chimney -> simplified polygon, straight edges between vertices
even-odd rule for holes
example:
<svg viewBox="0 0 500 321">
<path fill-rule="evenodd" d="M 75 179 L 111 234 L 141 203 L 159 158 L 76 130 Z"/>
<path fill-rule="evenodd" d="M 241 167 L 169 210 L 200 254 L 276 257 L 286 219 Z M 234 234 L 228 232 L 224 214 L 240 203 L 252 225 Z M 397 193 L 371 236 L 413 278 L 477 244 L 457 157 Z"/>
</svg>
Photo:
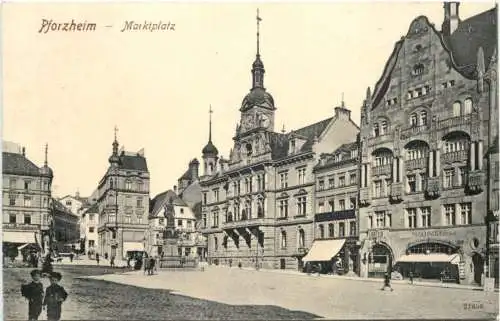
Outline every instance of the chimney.
<svg viewBox="0 0 500 321">
<path fill-rule="evenodd" d="M 138 154 L 138 156 L 144 157 L 145 153 L 144 148 L 143 148 L 139 150 L 137 154 Z"/>
<path fill-rule="evenodd" d="M 177 187 L 175 184 L 173 187 L 174 193 L 178 194 L 177 193 Z"/>
<path fill-rule="evenodd" d="M 351 116 L 351 111 L 343 106 L 339 107 L 335 107 L 335 117 L 338 119 L 346 120 L 350 120 Z"/>
<path fill-rule="evenodd" d="M 442 26 L 442 31 L 445 36 L 450 36 L 455 31 L 456 31 L 460 22 L 459 13 L 459 8 L 460 2 L 444 2 L 444 20 Z"/>
<path fill-rule="evenodd" d="M 22 147 L 22 154 L 24 158 L 26 156 L 25 151 L 25 147 Z"/>
</svg>

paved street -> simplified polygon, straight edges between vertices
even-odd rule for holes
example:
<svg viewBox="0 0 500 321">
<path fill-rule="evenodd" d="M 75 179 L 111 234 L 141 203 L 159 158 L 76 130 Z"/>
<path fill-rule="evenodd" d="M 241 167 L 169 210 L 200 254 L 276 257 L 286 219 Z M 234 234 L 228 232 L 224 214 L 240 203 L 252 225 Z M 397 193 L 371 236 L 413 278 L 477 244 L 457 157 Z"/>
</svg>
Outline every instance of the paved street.
<svg viewBox="0 0 500 321">
<path fill-rule="evenodd" d="M 239 319 L 243 320 L 260 319 L 290 319 L 305 320 L 317 317 L 309 313 L 288 310 L 280 307 L 267 305 L 262 306 L 227 304 L 172 293 L 167 289 L 148 289 L 91 279 L 79 278 L 86 275 L 98 275 L 106 273 L 121 273 L 121 269 L 113 270 L 103 267 L 65 266 L 58 266 L 54 269 L 63 273 L 63 279 L 61 283 L 69 293 L 68 300 L 63 304 L 62 320 L 126 320 L 203 319 Z M 4 291 L 4 320 L 25 320 L 27 316 L 27 302 L 20 296 L 20 284 L 23 279 L 29 280 L 29 273 L 31 269 L 3 269 Z M 141 272 L 137 275 L 121 275 L 125 280 L 129 279 L 133 281 L 139 279 L 152 280 L 158 276 L 149 277 L 145 276 Z M 202 279 L 211 275 L 193 271 L 194 272 L 179 272 L 185 281 L 189 275 Z M 45 310 L 40 320 L 46 320 Z M 44 279 L 44 286 L 48 286 L 48 281 Z M 204 287 L 205 279 L 199 286 Z"/>
<path fill-rule="evenodd" d="M 157 275 L 144 277 L 142 273 L 132 272 L 121 275 L 109 275 L 95 277 L 100 279 L 154 289 L 167 289 L 175 294 L 233 305 L 267 305 L 277 306 L 287 309 L 308 312 L 318 316 L 333 319 L 352 319 L 361 318 L 365 319 L 386 318 L 435 318 L 460 319 L 495 318 L 498 308 L 498 293 L 488 293 L 473 290 L 415 286 L 404 284 L 394 284 L 394 292 L 381 292 L 379 283 L 330 278 L 321 276 L 311 276 L 281 273 L 266 271 L 241 270 L 236 268 L 211 267 L 204 272 L 192 271 L 162 271 Z M 254 315 L 253 318 L 264 318 L 264 315 Z"/>
</svg>

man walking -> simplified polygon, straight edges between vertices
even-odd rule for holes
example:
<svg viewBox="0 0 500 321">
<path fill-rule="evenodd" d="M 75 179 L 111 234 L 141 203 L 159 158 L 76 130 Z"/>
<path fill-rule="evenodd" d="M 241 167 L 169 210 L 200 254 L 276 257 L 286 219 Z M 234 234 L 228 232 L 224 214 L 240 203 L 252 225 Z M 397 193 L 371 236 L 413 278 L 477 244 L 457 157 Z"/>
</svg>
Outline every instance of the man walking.
<svg viewBox="0 0 500 321">
<path fill-rule="evenodd" d="M 385 291 L 385 288 L 388 287 L 389 287 L 392 293 L 393 289 L 394 288 L 392 288 L 390 283 L 391 279 L 391 275 L 387 272 L 386 271 L 384 278 L 384 284 L 382 288 L 380 289 L 383 291 Z"/>
</svg>

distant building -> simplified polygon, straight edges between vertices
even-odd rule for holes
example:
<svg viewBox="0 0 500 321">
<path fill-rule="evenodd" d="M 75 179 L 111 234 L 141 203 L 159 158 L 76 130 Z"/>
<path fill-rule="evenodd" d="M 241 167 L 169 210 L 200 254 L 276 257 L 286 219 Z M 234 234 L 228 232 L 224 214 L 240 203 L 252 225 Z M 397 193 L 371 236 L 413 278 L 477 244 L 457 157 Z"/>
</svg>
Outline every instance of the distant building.
<svg viewBox="0 0 500 321">
<path fill-rule="evenodd" d="M 86 253 L 96 254 L 99 248 L 98 237 L 99 215 L 99 207 L 97 203 L 90 205 L 86 205 L 82 210 L 80 222 L 81 239 L 83 240 L 83 246 L 82 250 Z"/>
<path fill-rule="evenodd" d="M 321 154 L 318 164 L 314 167 L 315 181 L 315 213 L 314 221 L 315 239 L 304 261 L 322 263 L 324 272 L 343 273 L 341 274 L 354 273 L 359 274 L 359 250 L 357 213 L 358 183 L 358 155 L 359 145 L 356 141 L 342 145 L 331 153 Z M 305 242 L 300 240 L 303 236 L 299 235 L 299 241 L 303 244 Z"/>
<path fill-rule="evenodd" d="M 126 259 L 128 252 L 143 251 L 146 240 L 146 232 L 148 228 L 149 198 L 149 190 L 150 176 L 143 150 L 135 153 L 118 150 L 118 142 L 115 135 L 112 154 L 109 158 L 110 166 L 98 184 L 98 197 L 97 201 L 99 209 L 98 234 L 99 254 L 114 257 L 118 260 Z"/>
<path fill-rule="evenodd" d="M 58 198 L 58 201 L 74 214 L 78 216 L 81 216 L 82 209 L 84 205 L 88 203 L 88 198 L 84 197 L 81 197 L 79 192 L 76 192 L 74 196 L 72 195 L 67 195 L 63 197 Z"/>
<path fill-rule="evenodd" d="M 197 257 L 197 246 L 196 219 L 194 214 L 190 207 L 172 190 L 167 191 L 159 194 L 151 201 L 150 207 L 151 211 L 149 217 L 149 235 L 147 243 L 148 245 L 146 251 L 152 255 L 165 256 L 174 256 Z"/>
<path fill-rule="evenodd" d="M 423 16 L 416 17 L 410 24 L 407 34 L 397 42 L 373 91 L 368 90 L 362 109 L 361 130 L 361 164 L 360 207 L 359 214 L 362 264 L 361 275 L 370 277 L 381 276 L 392 266 L 398 269 L 406 278 L 411 272 L 422 277 L 439 279 L 447 268 L 451 278 L 460 282 L 481 284 L 487 256 L 486 218 L 488 210 L 498 209 L 498 203 L 488 203 L 488 193 L 498 200 L 498 180 L 487 173 L 489 169 L 498 172 L 494 168 L 496 153 L 485 154 L 498 138 L 498 100 L 491 97 L 497 97 L 497 9 L 495 8 L 466 19 L 459 17 L 459 2 L 445 2 L 444 7 L 444 20 L 441 32 Z"/>
<path fill-rule="evenodd" d="M 52 199 L 53 226 L 54 234 L 53 248 L 58 252 L 68 253 L 75 250 L 80 241 L 80 230 L 79 217 L 70 211 L 69 209 L 56 199 Z"/>
<path fill-rule="evenodd" d="M 12 247 L 41 250 L 43 255 L 50 250 L 51 224 L 51 217 L 50 204 L 53 175 L 52 169 L 48 167 L 47 156 L 48 150 L 45 146 L 45 161 L 43 166 L 39 167 L 26 157 L 25 148 L 10 142 L 3 142 L 2 164 L 3 198 L 2 205 L 3 219 L 2 230 L 4 255 L 7 255 L 9 248 Z"/>
</svg>

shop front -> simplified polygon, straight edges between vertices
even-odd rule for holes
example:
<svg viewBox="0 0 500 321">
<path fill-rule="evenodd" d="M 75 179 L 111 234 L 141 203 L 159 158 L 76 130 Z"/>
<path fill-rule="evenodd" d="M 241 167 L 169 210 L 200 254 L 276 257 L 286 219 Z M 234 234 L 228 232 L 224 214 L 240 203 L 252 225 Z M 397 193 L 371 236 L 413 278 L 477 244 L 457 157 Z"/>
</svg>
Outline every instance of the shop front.
<svg viewBox="0 0 500 321">
<path fill-rule="evenodd" d="M 356 242 L 354 239 L 323 239 L 315 240 L 312 245 L 311 248 L 301 260 L 304 267 L 303 272 L 316 272 L 326 274 L 340 274 L 340 275 L 356 273 L 358 264 Z"/>
<path fill-rule="evenodd" d="M 442 228 L 406 230 L 395 230 L 385 229 L 369 230 L 363 237 L 361 252 L 361 275 L 365 277 L 382 277 L 386 272 L 397 271 L 405 278 L 409 278 L 410 274 L 417 278 L 429 279 L 468 284 L 482 284 L 484 270 L 485 248 L 484 226 L 462 226 Z"/>
</svg>

